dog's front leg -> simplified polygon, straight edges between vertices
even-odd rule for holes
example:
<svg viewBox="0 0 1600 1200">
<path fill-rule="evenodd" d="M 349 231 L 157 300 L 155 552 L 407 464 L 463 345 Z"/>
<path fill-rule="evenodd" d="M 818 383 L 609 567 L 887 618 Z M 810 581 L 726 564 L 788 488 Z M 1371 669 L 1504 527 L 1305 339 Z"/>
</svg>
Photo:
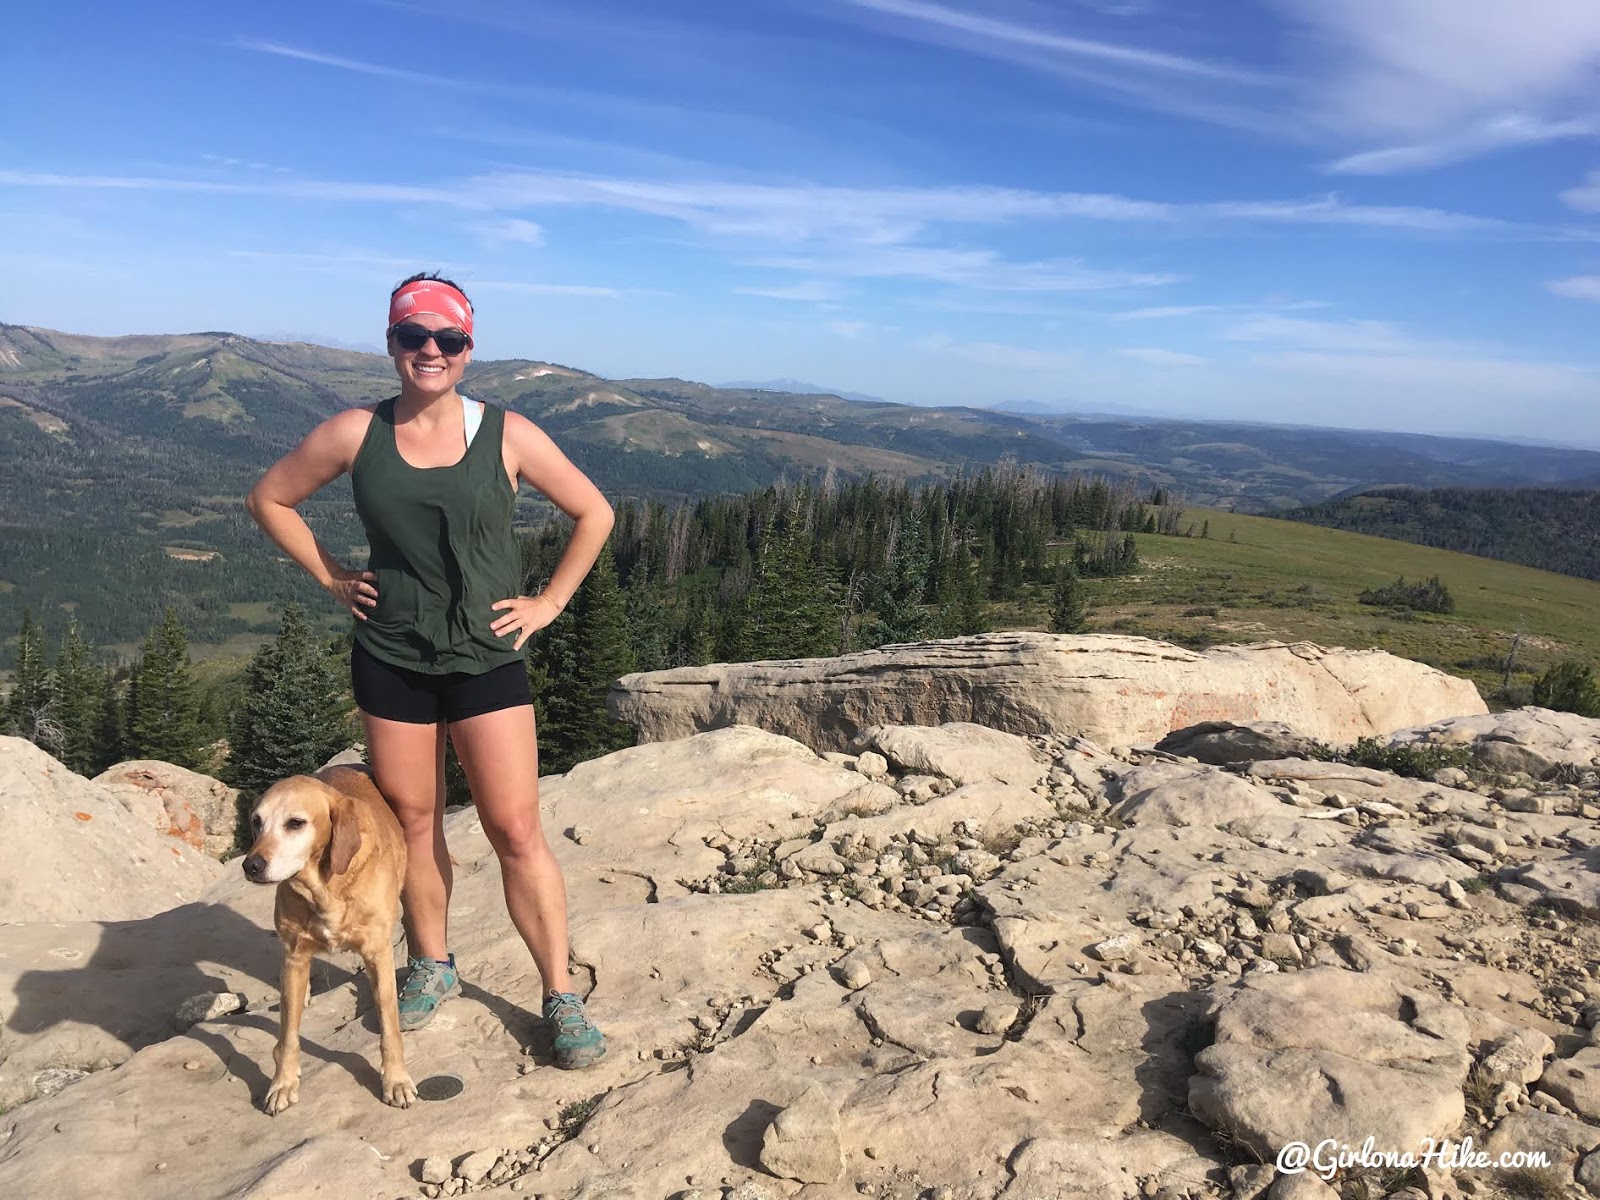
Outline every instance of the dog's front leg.
<svg viewBox="0 0 1600 1200">
<path fill-rule="evenodd" d="M 308 994 L 312 949 L 305 941 L 291 945 L 286 943 L 280 982 L 280 1008 L 281 1022 L 280 1037 L 274 1052 L 276 1070 L 264 1102 L 265 1112 L 275 1116 L 297 1102 L 300 1076 L 299 1049 L 300 1025 Z"/>
<path fill-rule="evenodd" d="M 382 1098 L 390 1105 L 407 1109 L 418 1096 L 405 1065 L 399 1022 L 395 971 L 392 946 L 386 940 L 362 953 L 364 962 L 373 990 L 380 1023 L 381 1045 Z"/>
</svg>

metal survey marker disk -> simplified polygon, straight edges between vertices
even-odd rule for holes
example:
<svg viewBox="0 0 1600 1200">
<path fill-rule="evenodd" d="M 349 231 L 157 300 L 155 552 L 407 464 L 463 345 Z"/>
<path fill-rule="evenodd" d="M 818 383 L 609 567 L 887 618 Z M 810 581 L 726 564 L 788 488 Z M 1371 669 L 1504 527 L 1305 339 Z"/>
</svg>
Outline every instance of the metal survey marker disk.
<svg viewBox="0 0 1600 1200">
<path fill-rule="evenodd" d="M 421 1100 L 438 1101 L 453 1099 L 462 1093 L 465 1087 L 464 1081 L 459 1076 L 452 1074 L 440 1074 L 427 1077 L 416 1084 L 417 1095 Z"/>
</svg>

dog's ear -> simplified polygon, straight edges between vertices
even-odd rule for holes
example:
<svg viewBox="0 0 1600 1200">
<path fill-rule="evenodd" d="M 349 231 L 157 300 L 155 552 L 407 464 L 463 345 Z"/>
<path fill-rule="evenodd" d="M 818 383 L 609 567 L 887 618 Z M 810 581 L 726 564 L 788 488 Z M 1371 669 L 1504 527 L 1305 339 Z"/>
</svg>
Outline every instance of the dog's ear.
<svg viewBox="0 0 1600 1200">
<path fill-rule="evenodd" d="M 330 877 L 346 872 L 361 845 L 361 836 L 357 816 L 353 806 L 344 796 L 330 804 L 330 819 L 331 829 L 327 851 L 327 868 L 325 874 Z"/>
</svg>

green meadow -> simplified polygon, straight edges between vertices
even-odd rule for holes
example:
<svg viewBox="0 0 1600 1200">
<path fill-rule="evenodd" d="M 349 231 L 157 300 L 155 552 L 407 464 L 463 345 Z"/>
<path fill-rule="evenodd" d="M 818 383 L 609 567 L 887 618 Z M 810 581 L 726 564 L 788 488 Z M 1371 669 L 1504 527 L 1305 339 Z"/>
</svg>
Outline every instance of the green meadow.
<svg viewBox="0 0 1600 1200">
<path fill-rule="evenodd" d="M 1137 536 L 1142 565 L 1137 576 L 1089 582 L 1095 630 L 1153 636 L 1193 646 L 1274 639 L 1387 650 L 1475 680 L 1486 696 L 1499 688 L 1514 635 L 1522 633 L 1512 684 L 1525 686 L 1543 670 L 1565 657 L 1600 663 L 1600 583 L 1453 552 L 1293 522 L 1209 510 L 1187 509 L 1181 526 L 1193 525 L 1194 537 Z M 1404 578 L 1418 580 L 1438 575 L 1457 603 L 1450 615 L 1414 614 L 1361 605 L 1356 598 L 1363 590 Z M 1009 615 L 1041 622 L 1040 611 L 1019 610 Z"/>
</svg>

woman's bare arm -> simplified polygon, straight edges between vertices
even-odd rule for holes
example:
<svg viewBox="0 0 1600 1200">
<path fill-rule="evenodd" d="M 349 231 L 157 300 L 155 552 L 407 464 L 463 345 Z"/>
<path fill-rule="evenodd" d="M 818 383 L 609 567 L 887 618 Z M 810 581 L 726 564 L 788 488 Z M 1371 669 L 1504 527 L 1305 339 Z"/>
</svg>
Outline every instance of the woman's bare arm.
<svg viewBox="0 0 1600 1200">
<path fill-rule="evenodd" d="M 316 491 L 350 469 L 372 418 L 369 407 L 344 410 L 315 427 L 290 453 L 274 463 L 246 496 L 246 508 L 270 538 L 290 557 L 359 618 L 366 618 L 356 603 L 369 607 L 376 603 L 375 575 L 346 569 L 323 548 L 295 507 Z"/>
<path fill-rule="evenodd" d="M 543 594 L 560 608 L 565 608 L 600 554 L 614 524 L 614 511 L 596 486 L 565 455 L 548 435 L 527 419 L 508 410 L 505 421 L 505 436 L 514 456 L 517 475 L 539 491 L 575 522 L 574 533 Z"/>
</svg>

